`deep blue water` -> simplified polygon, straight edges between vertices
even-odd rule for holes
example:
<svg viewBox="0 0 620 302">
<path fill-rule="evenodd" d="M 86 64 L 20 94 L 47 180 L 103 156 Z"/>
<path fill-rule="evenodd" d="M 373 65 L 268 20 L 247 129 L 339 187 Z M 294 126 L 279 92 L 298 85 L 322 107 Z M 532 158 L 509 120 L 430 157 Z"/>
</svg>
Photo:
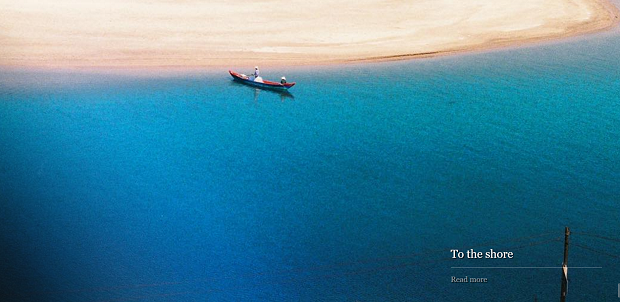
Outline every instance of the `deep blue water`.
<svg viewBox="0 0 620 302">
<path fill-rule="evenodd" d="M 617 33 L 606 33 L 570 41 L 509 50 L 403 62 L 262 71 L 268 79 L 283 75 L 298 83 L 288 96 L 233 84 L 225 70 L 148 77 L 72 72 L 0 71 L 0 295 L 3 301 L 531 301 L 556 301 L 560 293 L 560 269 L 455 269 L 451 266 L 561 266 L 563 247 L 563 228 L 612 238 L 620 238 L 620 40 Z M 568 265 L 602 269 L 570 269 L 569 301 L 617 301 L 620 266 L 620 242 L 573 233 L 571 242 L 609 255 L 571 245 Z M 448 260 L 450 248 L 514 251 L 513 260 Z M 450 276 L 489 277 L 488 284 L 451 284 Z"/>
</svg>

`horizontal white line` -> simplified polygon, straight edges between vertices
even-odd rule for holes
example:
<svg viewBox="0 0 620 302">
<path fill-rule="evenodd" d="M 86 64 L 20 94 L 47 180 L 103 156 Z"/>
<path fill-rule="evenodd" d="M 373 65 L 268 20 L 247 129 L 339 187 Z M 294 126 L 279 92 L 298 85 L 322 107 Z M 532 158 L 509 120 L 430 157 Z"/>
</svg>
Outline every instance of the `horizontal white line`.
<svg viewBox="0 0 620 302">
<path fill-rule="evenodd" d="M 450 267 L 453 269 L 562 269 L 562 267 Z M 567 267 L 570 269 L 602 269 L 602 267 Z"/>
</svg>

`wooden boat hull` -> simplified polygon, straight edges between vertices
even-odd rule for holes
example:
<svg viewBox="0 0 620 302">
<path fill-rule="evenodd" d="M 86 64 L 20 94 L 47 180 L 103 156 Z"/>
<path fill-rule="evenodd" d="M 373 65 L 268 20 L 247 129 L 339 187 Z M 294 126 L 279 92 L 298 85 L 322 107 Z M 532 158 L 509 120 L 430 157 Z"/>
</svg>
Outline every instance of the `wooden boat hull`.
<svg viewBox="0 0 620 302">
<path fill-rule="evenodd" d="M 229 71 L 230 75 L 232 76 L 234 80 L 247 85 L 259 88 L 280 91 L 286 91 L 292 87 L 296 84 L 295 82 L 282 84 L 281 83 L 264 80 L 261 82 L 256 82 L 249 79 L 249 77 L 243 75 L 230 70 Z"/>
</svg>

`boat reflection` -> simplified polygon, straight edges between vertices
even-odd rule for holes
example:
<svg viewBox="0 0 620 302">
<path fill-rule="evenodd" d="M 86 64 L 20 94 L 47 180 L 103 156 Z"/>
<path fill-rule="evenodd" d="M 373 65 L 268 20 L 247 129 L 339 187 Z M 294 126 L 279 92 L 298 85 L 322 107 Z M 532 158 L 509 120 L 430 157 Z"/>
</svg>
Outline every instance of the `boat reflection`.
<svg viewBox="0 0 620 302">
<path fill-rule="evenodd" d="M 282 103 L 288 99 L 289 100 L 294 100 L 294 95 L 287 91 L 280 91 L 264 89 L 257 88 L 245 85 L 241 83 L 239 83 L 235 81 L 230 81 L 231 86 L 238 87 L 239 89 L 243 89 L 254 90 L 254 101 L 257 102 L 261 94 L 265 95 L 279 96 Z"/>
</svg>

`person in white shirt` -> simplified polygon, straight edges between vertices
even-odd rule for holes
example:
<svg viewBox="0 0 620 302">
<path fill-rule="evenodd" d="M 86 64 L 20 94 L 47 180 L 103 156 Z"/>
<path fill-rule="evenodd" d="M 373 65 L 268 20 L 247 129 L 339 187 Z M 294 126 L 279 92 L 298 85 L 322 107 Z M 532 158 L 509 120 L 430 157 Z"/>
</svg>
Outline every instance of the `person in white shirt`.
<svg viewBox="0 0 620 302">
<path fill-rule="evenodd" d="M 263 80 L 261 76 L 260 78 L 259 72 L 260 74 L 258 66 L 255 66 L 254 75 L 253 73 L 254 79 L 253 81 L 263 83 Z"/>
</svg>

